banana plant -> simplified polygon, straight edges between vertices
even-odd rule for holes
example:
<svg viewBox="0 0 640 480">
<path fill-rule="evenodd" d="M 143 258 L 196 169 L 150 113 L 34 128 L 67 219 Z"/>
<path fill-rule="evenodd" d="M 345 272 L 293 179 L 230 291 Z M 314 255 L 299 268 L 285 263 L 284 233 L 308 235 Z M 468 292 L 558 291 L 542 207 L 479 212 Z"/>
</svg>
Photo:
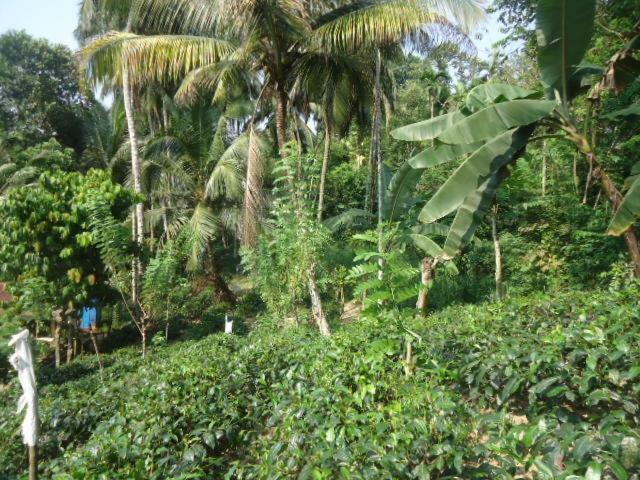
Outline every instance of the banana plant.
<svg viewBox="0 0 640 480">
<path fill-rule="evenodd" d="M 640 162 L 637 162 L 632 168 L 629 176 L 625 182 L 626 194 L 622 200 L 609 226 L 608 232 L 613 235 L 619 235 L 625 232 L 640 216 Z M 622 117 L 632 120 L 640 120 L 640 101 L 628 107 L 611 113 L 603 117 L 607 119 L 614 119 Z"/>
<path fill-rule="evenodd" d="M 592 37 L 595 13 L 595 0 L 539 0 L 537 10 L 538 62 L 545 94 L 505 84 L 487 84 L 472 88 L 460 110 L 400 128 L 391 133 L 394 138 L 407 141 L 431 141 L 431 146 L 409 160 L 401 169 L 408 181 L 418 181 L 425 168 L 456 160 L 460 165 L 424 207 L 418 217 L 421 222 L 429 224 L 456 212 L 443 251 L 445 258 L 452 258 L 472 237 L 479 223 L 487 213 L 499 186 L 508 176 L 510 166 L 523 154 L 537 127 L 541 125 L 574 144 L 593 167 L 595 175 L 617 213 L 610 229 L 610 233 L 623 233 L 638 276 L 640 276 L 640 248 L 631 224 L 640 214 L 640 185 L 636 177 L 625 199 L 598 160 L 594 146 L 579 127 L 571 110 L 571 101 L 579 94 L 592 87 L 592 94 L 611 87 L 617 77 L 618 83 L 629 80 L 628 69 L 636 64 L 628 59 L 640 42 L 636 37 L 604 68 L 581 63 Z M 597 75 L 603 78 L 598 83 L 591 80 Z M 627 74 L 614 76 L 624 69 Z"/>
<path fill-rule="evenodd" d="M 417 218 L 423 223 L 430 224 L 452 213 L 456 214 L 448 232 L 441 259 L 452 259 L 473 236 L 478 225 L 490 207 L 498 187 L 507 175 L 507 166 L 519 156 L 527 145 L 537 122 L 550 116 L 558 102 L 536 98 L 540 96 L 537 92 L 505 84 L 487 84 L 475 87 L 468 94 L 464 104 L 458 111 L 395 130 L 392 134 L 396 139 L 418 141 L 432 140 L 434 144 L 407 161 L 398 171 L 403 172 L 406 183 L 417 182 L 427 168 L 461 159 L 459 166 L 440 189 L 429 199 Z M 403 200 L 403 195 L 397 195 L 398 200 Z"/>
<path fill-rule="evenodd" d="M 442 264 L 450 274 L 457 275 L 458 269 L 451 259 L 454 256 L 446 255 L 445 250 L 432 238 L 437 236 L 446 237 L 449 232 L 448 226 L 437 223 L 411 225 L 401 229 L 400 220 L 406 217 L 419 200 L 413 196 L 423 170 L 417 170 L 405 163 L 385 184 L 381 213 L 383 221 L 392 226 L 385 233 L 387 249 L 402 250 L 407 246 L 411 246 L 423 255 L 420 267 L 421 287 L 417 292 L 418 298 L 416 304 L 417 309 L 425 313 L 428 307 L 429 292 L 434 280 L 438 265 Z M 366 210 L 356 209 L 350 209 L 324 221 L 324 225 L 334 232 L 349 226 L 372 226 L 375 219 L 373 214 Z M 378 252 L 380 259 L 386 259 L 385 252 Z M 352 274 L 358 273 L 357 267 Z M 380 279 L 375 285 L 381 284 Z M 396 232 L 392 236 L 389 232 Z"/>
</svg>

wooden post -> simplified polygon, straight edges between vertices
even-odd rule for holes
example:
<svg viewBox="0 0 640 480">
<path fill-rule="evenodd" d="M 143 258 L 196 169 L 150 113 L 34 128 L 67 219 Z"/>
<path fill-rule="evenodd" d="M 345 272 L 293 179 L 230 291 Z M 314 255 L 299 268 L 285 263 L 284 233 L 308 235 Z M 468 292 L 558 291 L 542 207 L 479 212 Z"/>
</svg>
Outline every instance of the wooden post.
<svg viewBox="0 0 640 480">
<path fill-rule="evenodd" d="M 103 365 L 102 363 L 96 338 L 94 333 L 93 326 L 90 326 L 90 332 L 89 330 L 90 335 L 94 348 L 98 363 L 99 367 L 100 379 L 102 383 L 104 381 L 103 376 Z"/>
<path fill-rule="evenodd" d="M 29 458 L 29 480 L 37 480 L 38 476 L 38 471 L 37 446 L 28 446 Z"/>
</svg>

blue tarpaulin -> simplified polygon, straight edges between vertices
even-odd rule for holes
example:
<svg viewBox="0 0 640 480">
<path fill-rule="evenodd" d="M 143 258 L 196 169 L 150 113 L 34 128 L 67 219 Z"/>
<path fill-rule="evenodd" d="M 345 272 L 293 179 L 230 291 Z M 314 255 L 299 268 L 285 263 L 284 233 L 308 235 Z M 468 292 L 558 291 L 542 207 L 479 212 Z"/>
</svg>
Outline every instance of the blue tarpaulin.
<svg viewBox="0 0 640 480">
<path fill-rule="evenodd" d="M 85 330 L 96 329 L 99 318 L 99 312 L 98 307 L 92 306 L 90 307 L 83 307 L 80 328 Z"/>
</svg>

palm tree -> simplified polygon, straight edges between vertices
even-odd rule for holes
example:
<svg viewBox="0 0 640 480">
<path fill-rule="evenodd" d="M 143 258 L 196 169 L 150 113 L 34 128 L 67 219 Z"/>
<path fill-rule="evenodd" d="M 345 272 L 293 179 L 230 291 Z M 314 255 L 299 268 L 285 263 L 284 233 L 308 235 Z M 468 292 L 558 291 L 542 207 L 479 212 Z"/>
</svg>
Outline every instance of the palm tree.
<svg viewBox="0 0 640 480">
<path fill-rule="evenodd" d="M 287 138 L 287 121 L 290 101 L 289 90 L 295 82 L 293 65 L 303 56 L 309 53 L 368 50 L 378 46 L 400 42 L 411 33 L 423 34 L 422 25 L 435 23 L 450 26 L 447 15 L 462 19 L 467 23 L 482 12 L 476 0 L 357 0 L 353 2 L 304 2 L 300 0 L 238 0 L 226 2 L 195 0 L 140 0 L 134 3 L 129 20 L 133 31 L 168 32 L 164 35 L 136 35 L 124 32 L 107 34 L 91 43 L 84 51 L 85 58 L 91 61 L 96 79 L 112 79 L 125 70 L 135 83 L 163 79 L 184 80 L 181 92 L 204 91 L 208 88 L 220 86 L 228 77 L 242 71 L 250 73 L 261 82 L 261 94 L 256 98 L 258 107 L 273 101 L 277 143 L 281 153 Z M 260 190 L 263 184 L 258 175 L 263 169 L 253 164 L 253 156 L 249 154 L 245 195 L 245 216 L 252 213 L 252 188 Z M 256 130 L 251 126 L 250 133 Z"/>
<path fill-rule="evenodd" d="M 294 74 L 296 82 L 291 94 L 295 98 L 305 95 L 307 102 L 312 102 L 317 105 L 318 113 L 324 127 L 324 149 L 318 191 L 317 219 L 321 222 L 323 214 L 325 185 L 331 153 L 332 140 L 337 130 L 347 131 L 354 116 L 368 106 L 369 95 L 362 96 L 361 92 L 370 92 L 372 85 L 372 79 L 367 64 L 361 56 L 337 52 L 333 54 L 309 53 L 304 55 L 296 62 Z M 342 117 L 338 121 L 335 117 Z"/>
<path fill-rule="evenodd" d="M 187 267 L 194 271 L 201 267 L 215 288 L 217 300 L 234 304 L 235 298 L 221 275 L 212 242 L 225 236 L 236 238 L 240 227 L 240 208 L 243 196 L 243 172 L 249 141 L 248 134 L 244 133 L 231 140 L 227 127 L 230 120 L 215 108 L 200 104 L 190 109 L 175 109 L 171 116 L 170 127 L 145 141 L 142 172 L 145 187 L 150 202 L 159 207 L 148 209 L 146 217 L 148 227 L 152 231 L 160 225 L 163 232 L 163 242 L 174 237 L 185 230 L 191 241 L 191 253 Z"/>
</svg>

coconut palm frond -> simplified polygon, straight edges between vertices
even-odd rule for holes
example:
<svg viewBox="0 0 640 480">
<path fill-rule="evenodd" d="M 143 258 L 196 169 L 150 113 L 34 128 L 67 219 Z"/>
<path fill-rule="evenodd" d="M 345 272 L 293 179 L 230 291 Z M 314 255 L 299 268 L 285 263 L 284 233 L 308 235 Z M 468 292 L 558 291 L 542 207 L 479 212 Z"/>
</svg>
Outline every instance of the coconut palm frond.
<svg viewBox="0 0 640 480">
<path fill-rule="evenodd" d="M 150 82 L 161 82 L 165 80 L 180 80 L 190 71 L 207 65 L 214 64 L 234 51 L 233 45 L 227 41 L 209 37 L 178 35 L 166 35 L 144 36 L 122 32 L 110 32 L 90 42 L 80 53 L 82 64 L 95 84 L 106 83 L 114 81 L 121 83 L 123 67 L 128 69 L 129 77 L 134 84 L 144 84 Z"/>
<path fill-rule="evenodd" d="M 147 158 L 151 158 L 165 155 L 172 158 L 176 158 L 186 153 L 187 148 L 181 138 L 168 135 L 164 135 L 150 139 L 146 144 L 144 148 L 144 156 Z"/>
<path fill-rule="evenodd" d="M 243 184 L 241 171 L 237 162 L 232 159 L 224 159 L 219 161 L 212 173 L 210 178 L 206 185 L 206 196 L 210 199 L 215 199 L 220 197 L 224 197 L 231 200 L 237 200 L 242 198 L 242 191 Z"/>
<path fill-rule="evenodd" d="M 357 52 L 363 49 L 370 49 L 399 42 L 413 32 L 425 24 L 438 23 L 448 23 L 445 17 L 434 12 L 422 8 L 417 0 L 391 0 L 383 2 L 364 0 L 339 9 L 334 14 L 330 14 L 319 20 L 317 28 L 312 32 L 311 43 L 326 51 L 340 51 Z"/>
<path fill-rule="evenodd" d="M 176 33 L 201 34 L 212 35 L 221 26 L 220 21 L 223 17 L 224 0 L 137 0 L 136 4 L 131 12 L 132 24 L 147 31 L 158 31 Z"/>
<path fill-rule="evenodd" d="M 189 259 L 187 263 L 187 268 L 193 270 L 201 263 L 200 261 L 206 251 L 208 243 L 217 237 L 220 230 L 220 220 L 212 210 L 207 206 L 201 203 L 196 206 L 189 221 L 188 226 L 191 236 L 191 251 Z"/>
<path fill-rule="evenodd" d="M 0 166 L 0 183 L 6 182 L 19 168 L 17 164 L 13 163 L 5 163 Z"/>
<path fill-rule="evenodd" d="M 259 88 L 255 76 L 243 65 L 235 59 L 231 58 L 193 70 L 185 77 L 176 93 L 176 101 L 182 104 L 190 104 L 205 94 L 211 94 L 213 104 L 220 104 L 239 88 L 249 96 L 255 96 Z"/>
</svg>

